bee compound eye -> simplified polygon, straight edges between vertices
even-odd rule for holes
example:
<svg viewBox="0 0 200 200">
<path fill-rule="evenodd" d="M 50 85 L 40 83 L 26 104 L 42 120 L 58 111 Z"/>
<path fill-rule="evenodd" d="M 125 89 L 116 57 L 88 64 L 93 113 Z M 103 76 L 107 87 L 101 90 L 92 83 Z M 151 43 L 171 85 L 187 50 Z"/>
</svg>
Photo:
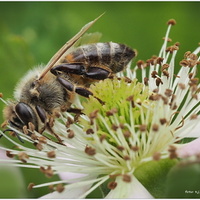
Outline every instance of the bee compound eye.
<svg viewBox="0 0 200 200">
<path fill-rule="evenodd" d="M 22 102 L 19 103 L 15 106 L 15 110 L 17 115 L 20 119 L 25 125 L 28 125 L 29 122 L 33 122 L 34 118 L 34 112 L 31 107 L 26 104 Z"/>
</svg>

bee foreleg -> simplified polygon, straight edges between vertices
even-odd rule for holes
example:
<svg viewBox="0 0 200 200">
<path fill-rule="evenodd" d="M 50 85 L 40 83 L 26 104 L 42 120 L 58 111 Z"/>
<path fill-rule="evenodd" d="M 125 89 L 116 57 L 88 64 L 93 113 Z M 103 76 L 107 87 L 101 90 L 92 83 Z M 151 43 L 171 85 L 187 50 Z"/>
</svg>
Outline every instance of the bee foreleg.
<svg viewBox="0 0 200 200">
<path fill-rule="evenodd" d="M 45 110 L 41 108 L 41 107 L 37 105 L 36 107 L 35 107 L 39 117 L 40 117 L 40 119 L 44 124 L 46 121 L 46 117 L 47 119 Z"/>
</svg>

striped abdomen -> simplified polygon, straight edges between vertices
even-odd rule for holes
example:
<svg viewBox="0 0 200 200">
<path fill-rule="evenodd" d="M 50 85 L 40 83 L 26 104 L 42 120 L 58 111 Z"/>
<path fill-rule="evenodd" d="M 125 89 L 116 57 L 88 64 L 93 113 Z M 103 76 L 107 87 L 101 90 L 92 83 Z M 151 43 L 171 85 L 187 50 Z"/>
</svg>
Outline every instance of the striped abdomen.
<svg viewBox="0 0 200 200">
<path fill-rule="evenodd" d="M 100 66 L 102 65 L 108 67 L 112 70 L 113 73 L 116 73 L 124 69 L 126 66 L 136 54 L 136 52 L 130 48 L 123 44 L 121 44 L 109 42 L 110 43 L 97 43 L 81 46 L 66 56 L 64 60 L 61 62 L 66 63 L 74 63 L 74 62 L 86 64 L 84 65 L 89 66 Z"/>
</svg>

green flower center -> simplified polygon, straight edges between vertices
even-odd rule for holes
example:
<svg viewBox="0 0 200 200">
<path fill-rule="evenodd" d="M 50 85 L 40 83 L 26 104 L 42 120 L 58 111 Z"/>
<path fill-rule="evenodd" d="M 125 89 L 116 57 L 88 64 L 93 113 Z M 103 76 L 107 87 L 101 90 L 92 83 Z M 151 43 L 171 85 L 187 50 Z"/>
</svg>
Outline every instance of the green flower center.
<svg viewBox="0 0 200 200">
<path fill-rule="evenodd" d="M 84 110 L 83 112 L 88 116 L 90 120 L 81 119 L 80 123 L 82 124 L 85 129 L 86 133 L 91 133 L 97 135 L 101 142 L 104 140 L 111 146 L 112 146 L 120 157 L 126 160 L 138 161 L 141 159 L 140 155 L 144 153 L 145 149 L 145 143 L 148 139 L 149 131 L 151 127 L 153 113 L 153 109 L 155 106 L 155 101 L 149 100 L 151 94 L 148 87 L 141 83 L 136 80 L 131 81 L 125 77 L 119 79 L 117 78 L 111 79 L 107 79 L 94 84 L 90 88 L 94 95 L 90 97 L 88 101 L 83 103 Z M 88 140 L 95 144 L 95 137 L 88 137 Z"/>
</svg>

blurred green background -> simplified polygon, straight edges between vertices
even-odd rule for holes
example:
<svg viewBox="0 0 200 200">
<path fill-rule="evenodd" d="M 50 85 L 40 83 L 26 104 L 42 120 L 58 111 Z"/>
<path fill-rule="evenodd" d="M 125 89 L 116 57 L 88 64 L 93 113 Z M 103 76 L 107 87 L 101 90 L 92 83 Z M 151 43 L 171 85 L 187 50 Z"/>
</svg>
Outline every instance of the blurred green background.
<svg viewBox="0 0 200 200">
<path fill-rule="evenodd" d="M 200 41 L 200 2 L 0 2 L 0 90 L 4 95 L 4 99 L 12 98 L 13 88 L 22 75 L 28 70 L 34 66 L 43 63 L 47 63 L 54 53 L 84 25 L 98 16 L 105 12 L 104 16 L 87 32 L 94 32 L 98 31 L 104 34 L 101 41 L 112 41 L 126 44 L 138 50 L 138 56 L 136 60 L 141 59 L 145 60 L 158 53 L 163 42 L 162 38 L 165 34 L 167 26 L 166 22 L 172 18 L 176 19 L 177 24 L 172 30 L 170 36 L 174 42 L 181 42 L 180 50 L 177 58 L 182 59 L 184 51 L 194 50 Z M 46 180 L 43 175 L 34 170 L 28 169 L 10 169 L 0 168 L 0 198 L 36 198 L 46 193 L 48 190 L 43 190 L 37 189 L 33 191 L 29 192 L 26 188 L 29 182 L 41 183 Z M 8 145 L 3 137 L 0 142 L 4 145 Z M 0 103 L 0 111 L 4 107 L 3 103 Z M 3 121 L 1 113 L 0 115 L 0 121 Z M 5 170 L 11 170 L 6 172 Z"/>
</svg>

